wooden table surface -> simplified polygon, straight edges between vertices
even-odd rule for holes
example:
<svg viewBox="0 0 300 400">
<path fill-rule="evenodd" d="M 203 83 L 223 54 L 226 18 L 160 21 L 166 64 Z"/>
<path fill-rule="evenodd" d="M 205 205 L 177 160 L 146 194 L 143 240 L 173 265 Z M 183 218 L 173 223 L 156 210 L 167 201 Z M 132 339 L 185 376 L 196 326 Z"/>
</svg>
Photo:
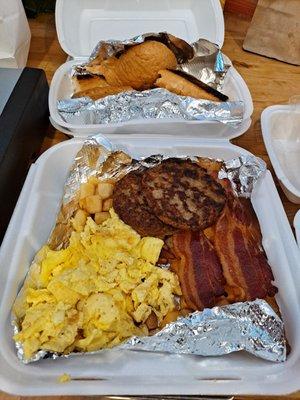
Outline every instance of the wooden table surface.
<svg viewBox="0 0 300 400">
<path fill-rule="evenodd" d="M 268 157 L 261 134 L 260 117 L 262 111 L 265 107 L 275 104 L 286 104 L 291 96 L 300 94 L 300 73 L 297 67 L 242 51 L 242 44 L 250 22 L 249 19 L 229 13 L 225 13 L 225 24 L 226 30 L 223 51 L 231 60 L 246 82 L 252 95 L 254 106 L 254 112 L 252 118 L 252 125 L 248 131 L 240 137 L 231 142 L 246 149 L 265 160 L 273 174 L 282 201 L 290 222 L 292 223 L 295 213 L 300 207 L 288 201 L 279 186 Z M 57 39 L 53 15 L 47 14 L 30 21 L 32 36 L 31 47 L 27 66 L 45 69 L 49 84 L 55 71 L 66 59 L 66 55 L 61 49 Z M 68 139 L 66 135 L 49 127 L 48 134 L 43 143 L 42 151 L 57 143 Z M 35 399 L 28 397 L 10 396 L 0 392 L 0 400 L 25 399 Z M 300 398 L 300 392 L 294 395 L 284 397 L 284 399 Z M 70 399 L 70 397 L 51 397 L 52 400 Z M 78 396 L 71 399 L 87 399 L 87 397 Z M 236 397 L 236 399 L 246 399 L 246 397 Z"/>
</svg>

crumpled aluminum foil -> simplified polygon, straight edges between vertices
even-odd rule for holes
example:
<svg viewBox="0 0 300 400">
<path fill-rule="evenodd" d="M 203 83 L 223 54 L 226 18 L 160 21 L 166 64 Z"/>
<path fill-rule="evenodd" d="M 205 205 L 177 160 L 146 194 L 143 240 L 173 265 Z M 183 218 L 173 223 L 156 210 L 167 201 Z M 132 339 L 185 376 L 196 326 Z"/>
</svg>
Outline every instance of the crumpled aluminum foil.
<svg viewBox="0 0 300 400">
<path fill-rule="evenodd" d="M 235 303 L 230 305 L 208 309 L 201 312 L 197 311 L 170 324 L 154 335 L 145 337 L 133 337 L 121 346 L 122 349 L 136 350 L 205 356 L 217 356 L 234 352 L 244 350 L 256 356 L 270 361 L 281 362 L 286 360 L 286 343 L 283 323 L 266 301 L 258 299 L 252 302 Z"/>
<path fill-rule="evenodd" d="M 218 177 L 221 179 L 227 178 L 231 183 L 232 188 L 237 196 L 249 198 L 257 181 L 260 177 L 264 175 L 267 169 L 266 163 L 261 159 L 257 157 L 249 155 L 245 156 L 244 155 L 237 158 L 229 160 L 224 163 L 223 168 L 219 172 Z"/>
<path fill-rule="evenodd" d="M 133 338 L 117 348 L 126 349 L 202 355 L 219 355 L 242 350 L 271 361 L 284 361 L 286 357 L 286 346 L 283 323 L 268 304 L 263 300 L 257 300 L 253 302 L 238 303 L 231 305 L 207 309 L 202 312 L 196 312 L 169 325 L 152 337 L 140 338 Z M 118 179 L 128 172 L 141 166 L 148 167 L 154 166 L 169 157 L 162 155 L 155 155 L 137 160 L 132 159 L 129 155 L 117 149 L 102 135 L 97 135 L 86 140 L 76 156 L 64 189 L 64 194 L 61 211 L 58 216 L 56 225 L 47 243 L 54 249 L 59 249 L 68 244 L 72 228 L 68 223 L 77 206 L 79 186 L 93 176 L 105 179 L 113 177 Z M 229 179 L 239 197 L 251 193 L 258 179 L 262 176 L 265 169 L 265 162 L 255 157 L 243 156 L 225 162 L 219 177 Z M 78 356 L 82 353 L 73 353 L 67 356 L 42 350 L 38 352 L 29 360 L 24 359 L 23 347 L 21 343 L 16 343 L 17 355 L 22 362 L 29 363 L 45 358 Z M 12 323 L 15 335 L 19 330 L 19 323 L 13 316 Z M 195 161 L 197 157 L 182 157 L 189 158 Z M 100 353 L 106 350 L 101 350 L 93 353 Z"/>
<path fill-rule="evenodd" d="M 226 74 L 231 65 L 230 59 L 223 55 L 221 51 L 217 45 L 205 39 L 200 39 L 195 42 L 192 45 L 194 52 L 194 58 L 184 63 L 179 64 L 177 69 L 181 70 L 193 76 L 199 80 L 220 91 L 222 90 Z"/>
<path fill-rule="evenodd" d="M 139 92 L 140 91 L 123 92 L 116 95 L 110 95 L 98 100 L 94 101 L 87 97 L 83 98 L 60 100 L 57 103 L 58 110 L 60 115 L 65 122 L 73 124 L 115 124 L 132 120 L 159 119 L 172 119 L 217 121 L 235 127 L 243 121 L 244 105 L 242 101 L 213 102 L 208 100 L 198 100 L 190 97 L 180 96 L 163 89 L 158 88 Z"/>
<path fill-rule="evenodd" d="M 218 121 L 236 127 L 242 122 L 244 111 L 243 101 L 214 102 L 206 100 L 197 100 L 190 97 L 179 96 L 162 89 L 151 89 L 141 92 L 137 91 L 125 92 L 115 95 L 111 95 L 99 100 L 94 101 L 89 98 L 67 99 L 58 100 L 57 105 L 58 111 L 64 122 L 77 125 L 100 124 L 112 124 L 141 119 L 173 119 Z M 194 53 L 194 58 L 187 60 L 177 54 L 178 64 L 177 69 L 187 73 L 217 90 L 221 91 L 227 72 L 231 65 L 230 61 L 222 54 L 218 46 L 204 39 L 200 39 L 191 45 L 191 49 Z M 73 67 L 70 75 L 87 75 L 86 65 L 93 62 L 100 56 L 102 60 L 119 54 L 131 46 L 142 43 L 146 40 L 155 37 L 168 36 L 164 31 L 160 33 L 147 33 L 122 41 L 117 40 L 101 41 L 97 44 L 90 57 L 88 63 Z"/>
<path fill-rule="evenodd" d="M 160 331 L 152 336 L 138 337 L 133 337 L 124 343 L 115 347 L 114 350 L 129 350 L 203 356 L 219 356 L 240 351 L 245 351 L 258 357 L 273 362 L 282 362 L 286 360 L 287 349 L 283 323 L 268 303 L 264 300 L 257 299 L 251 302 L 244 302 L 198 311 L 167 325 Z M 62 357 L 67 358 L 74 356 L 78 356 L 83 353 L 71 353 L 67 356 L 42 350 L 37 352 L 30 360 L 25 360 L 22 344 L 16 343 L 18 359 L 27 364 L 45 358 L 50 358 L 54 359 Z M 19 332 L 18 325 L 13 321 L 14 335 Z M 92 351 L 88 354 L 100 354 L 108 350 Z"/>
</svg>

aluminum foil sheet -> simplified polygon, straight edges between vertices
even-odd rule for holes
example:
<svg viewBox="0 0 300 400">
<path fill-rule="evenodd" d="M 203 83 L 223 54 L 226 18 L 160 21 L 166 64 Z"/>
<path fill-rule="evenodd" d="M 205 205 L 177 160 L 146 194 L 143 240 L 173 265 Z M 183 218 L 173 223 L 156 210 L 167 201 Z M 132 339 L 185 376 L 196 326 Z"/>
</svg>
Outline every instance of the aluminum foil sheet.
<svg viewBox="0 0 300 400">
<path fill-rule="evenodd" d="M 192 44 L 194 52 L 194 57 L 187 62 L 182 63 L 178 65 L 178 69 L 183 71 L 193 76 L 199 80 L 220 91 L 222 90 L 226 74 L 231 65 L 230 59 L 223 55 L 221 51 L 217 45 L 205 39 L 200 39 Z"/>
<path fill-rule="evenodd" d="M 137 91 L 123 92 L 116 95 L 111 95 L 95 101 L 86 98 L 59 100 L 57 104 L 59 114 L 66 123 L 82 125 L 93 124 L 116 124 L 132 120 L 163 119 L 172 119 L 217 121 L 235 127 L 243 121 L 244 105 L 242 101 L 213 102 L 206 100 L 199 100 L 189 97 L 179 96 L 164 89 L 152 89 L 141 92 Z"/>
<path fill-rule="evenodd" d="M 272 361 L 284 361 L 286 357 L 286 346 L 283 323 L 268 304 L 263 300 L 257 300 L 253 302 L 238 303 L 197 312 L 168 325 L 161 331 L 151 337 L 133 338 L 115 349 L 127 349 L 199 355 L 221 355 L 236 351 L 244 350 L 259 357 Z M 49 239 L 48 243 L 52 249 L 59 249 L 67 246 L 73 228 L 70 223 L 70 218 L 78 208 L 78 200 L 79 186 L 93 176 L 104 179 L 113 178 L 119 179 L 130 171 L 142 167 L 152 167 L 168 157 L 163 155 L 156 155 L 136 160 L 124 152 L 117 149 L 101 134 L 86 140 L 76 156 L 64 189 L 64 194 L 61 208 L 56 221 L 56 225 Z M 251 193 L 257 181 L 261 177 L 265 167 L 262 161 L 254 157 L 241 157 L 224 162 L 220 178 L 228 178 L 239 196 L 243 196 L 247 193 Z M 81 352 L 68 355 L 63 355 L 42 350 L 37 352 L 30 360 L 25 360 L 22 343 L 16 343 L 17 353 L 20 360 L 25 363 L 33 362 L 45 358 L 80 356 Z M 20 326 L 18 320 L 12 315 L 12 323 L 15 335 L 19 330 Z M 190 157 L 194 162 L 198 157 Z M 100 353 L 107 350 L 101 350 L 93 353 Z"/>
<path fill-rule="evenodd" d="M 244 302 L 198 311 L 167 325 L 160 331 L 152 336 L 138 337 L 133 337 L 124 343 L 114 348 L 114 350 L 128 350 L 204 356 L 219 356 L 235 352 L 245 351 L 257 357 L 274 362 L 285 362 L 287 354 L 287 349 L 283 323 L 266 301 L 259 299 L 251 302 Z M 16 343 L 18 359 L 27 364 L 45 358 L 55 359 L 59 357 L 67 358 L 77 356 L 83 353 L 71 353 L 66 355 L 40 350 L 29 360 L 25 360 L 22 344 Z M 18 325 L 13 321 L 14 334 L 19 332 Z M 108 350 L 91 351 L 90 354 L 100 354 Z"/>
<path fill-rule="evenodd" d="M 219 173 L 218 177 L 222 179 L 226 178 L 230 180 L 233 189 L 236 195 L 242 197 L 250 197 L 255 185 L 259 178 L 265 174 L 267 167 L 265 162 L 261 159 L 257 157 L 253 156 L 240 156 L 240 157 L 226 161 L 223 166 Z"/>
<path fill-rule="evenodd" d="M 218 356 L 238 351 L 244 350 L 258 357 L 275 362 L 281 362 L 286 360 L 286 344 L 283 323 L 266 301 L 262 300 L 257 300 L 252 302 L 236 303 L 231 305 L 206 309 L 202 312 L 195 312 L 168 325 L 159 332 L 152 336 L 132 338 L 121 346 L 122 349 L 138 350 L 154 352 L 162 352 L 203 356 Z"/>
</svg>

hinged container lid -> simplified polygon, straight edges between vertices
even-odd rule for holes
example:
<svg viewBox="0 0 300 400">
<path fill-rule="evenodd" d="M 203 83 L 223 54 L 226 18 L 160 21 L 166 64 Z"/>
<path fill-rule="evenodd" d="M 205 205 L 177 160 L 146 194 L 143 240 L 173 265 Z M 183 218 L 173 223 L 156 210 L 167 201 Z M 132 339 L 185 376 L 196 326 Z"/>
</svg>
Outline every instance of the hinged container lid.
<svg viewBox="0 0 300 400">
<path fill-rule="evenodd" d="M 189 42 L 193 42 L 200 38 L 204 38 L 222 47 L 224 39 L 224 22 L 222 9 L 219 0 L 56 0 L 56 26 L 59 42 L 64 51 L 73 58 L 84 58 L 88 57 L 99 40 L 118 39 L 127 39 L 143 33 L 166 31 L 179 37 Z"/>
</svg>

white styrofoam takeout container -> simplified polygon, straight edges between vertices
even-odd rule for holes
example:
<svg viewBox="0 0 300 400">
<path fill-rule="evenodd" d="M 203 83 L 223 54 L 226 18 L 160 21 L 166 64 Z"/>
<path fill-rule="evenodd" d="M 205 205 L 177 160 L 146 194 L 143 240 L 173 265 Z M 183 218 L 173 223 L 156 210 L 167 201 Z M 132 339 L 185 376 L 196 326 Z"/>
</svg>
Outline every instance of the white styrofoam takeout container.
<svg viewBox="0 0 300 400">
<path fill-rule="evenodd" d="M 58 68 L 54 75 L 50 86 L 49 97 L 49 105 L 51 121 L 55 127 L 59 126 L 70 135 L 81 137 L 96 133 L 100 131 L 105 134 L 116 133 L 140 133 L 150 133 L 154 130 L 163 134 L 169 133 L 182 135 L 182 131 L 186 130 L 196 133 L 200 137 L 204 136 L 233 138 L 245 132 L 251 124 L 251 117 L 253 110 L 251 95 L 246 84 L 234 67 L 230 68 L 224 84 L 224 93 L 229 96 L 230 100 L 243 100 L 245 108 L 243 122 L 237 129 L 218 122 L 207 121 L 159 120 L 137 120 L 116 124 L 79 125 L 66 123 L 57 112 L 57 100 L 69 98 L 73 92 L 70 76 L 72 66 L 86 61 L 97 42 L 102 39 L 126 39 L 145 32 L 152 32 L 167 31 L 189 42 L 202 38 L 208 39 L 222 47 L 224 39 L 224 22 L 223 15 L 219 0 L 110 0 L 56 0 L 56 26 L 59 41 L 63 49 L 73 60 L 65 63 Z"/>
<path fill-rule="evenodd" d="M 252 201 L 262 229 L 264 247 L 275 277 L 275 283 L 280 288 L 276 298 L 281 310 L 291 351 L 286 362 L 277 364 L 259 359 L 242 352 L 218 357 L 204 357 L 110 350 L 98 355 L 87 355 L 42 361 L 24 366 L 17 358 L 10 323 L 10 314 L 12 305 L 35 253 L 46 241 L 55 221 L 63 192 L 63 187 L 75 154 L 83 143 L 82 139 L 72 139 L 55 146 L 45 152 L 31 168 L 2 245 L 0 253 L 1 276 L 0 283 L 0 389 L 17 395 L 75 395 L 79 393 L 87 395 L 152 395 L 156 394 L 213 395 L 235 394 L 240 395 L 277 395 L 290 393 L 299 389 L 300 353 L 300 298 L 298 288 L 300 284 L 299 251 L 270 173 L 266 174 L 254 191 Z M 138 137 L 113 134 L 109 138 L 113 143 L 135 157 L 161 153 L 173 156 L 196 155 L 227 159 L 250 153 L 226 140 L 215 139 L 183 138 L 175 137 L 171 142 L 169 137 L 153 133 L 153 136 L 146 135 Z M 58 383 L 57 378 L 62 373 L 70 373 L 72 380 L 64 384 Z"/>
<path fill-rule="evenodd" d="M 297 241 L 299 244 L 300 242 L 300 211 L 299 209 L 294 218 L 294 225 Z"/>
<path fill-rule="evenodd" d="M 262 112 L 261 119 L 262 132 L 266 148 L 277 177 L 284 192 L 289 200 L 294 203 L 300 204 L 300 104 L 297 106 L 292 104 L 288 105 L 277 105 L 268 107 Z"/>
</svg>

